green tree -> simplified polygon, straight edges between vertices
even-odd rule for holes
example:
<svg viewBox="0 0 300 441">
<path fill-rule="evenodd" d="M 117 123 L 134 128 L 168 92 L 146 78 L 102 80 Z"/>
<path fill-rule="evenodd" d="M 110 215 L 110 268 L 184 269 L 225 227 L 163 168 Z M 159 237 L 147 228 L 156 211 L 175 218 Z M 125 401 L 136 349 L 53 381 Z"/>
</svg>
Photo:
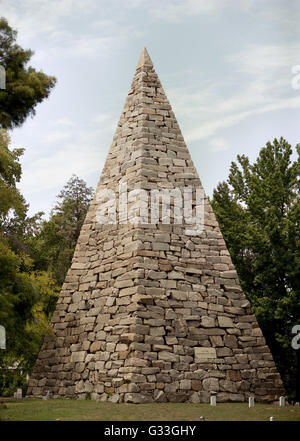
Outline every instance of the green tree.
<svg viewBox="0 0 300 441">
<path fill-rule="evenodd" d="M 48 269 L 58 284 L 62 284 L 70 265 L 79 234 L 91 200 L 93 196 L 93 189 L 87 186 L 85 181 L 73 175 L 59 194 L 57 202 L 51 212 L 49 221 L 45 221 L 42 227 L 36 243 L 35 253 L 43 257 Z"/>
<path fill-rule="evenodd" d="M 17 256 L 3 240 L 0 243 L 0 323 L 5 326 L 7 334 L 7 350 L 11 355 L 12 353 L 17 357 L 23 357 L 25 351 L 31 338 L 30 339 L 25 331 L 26 325 L 29 321 L 33 319 L 32 308 L 37 300 L 37 292 L 34 288 L 25 270 L 29 264 L 29 260 L 24 257 Z"/>
<path fill-rule="evenodd" d="M 51 332 L 49 321 L 54 310 L 58 295 L 58 288 L 47 272 L 35 272 L 30 258 L 26 254 L 18 255 L 11 250 L 6 241 L 0 238 L 0 322 L 6 329 L 7 342 L 5 351 L 0 351 L 0 395 L 12 394 L 17 387 L 25 386 L 25 375 L 30 372 L 36 359 L 45 334 Z M 7 369 L 13 366 L 17 367 L 16 371 Z"/>
<path fill-rule="evenodd" d="M 21 166 L 19 161 L 24 149 L 9 149 L 10 139 L 5 129 L 10 129 L 20 126 L 28 116 L 34 116 L 36 105 L 49 96 L 51 89 L 55 86 L 56 79 L 36 70 L 28 65 L 33 54 L 32 50 L 25 50 L 16 43 L 17 32 L 10 27 L 5 18 L 0 18 L 0 66 L 5 69 L 6 79 L 6 88 L 0 91 L 0 323 L 6 328 L 7 340 L 7 349 L 0 352 L 0 395 L 12 393 L 16 387 L 23 385 L 25 380 L 24 373 L 29 372 L 37 355 L 44 333 L 50 331 L 48 321 L 54 309 L 58 293 L 58 287 L 47 272 L 40 270 L 41 259 L 35 261 L 28 255 L 32 253 L 31 246 L 40 229 L 42 213 L 38 213 L 32 217 L 27 217 L 28 205 L 16 186 L 21 177 Z M 16 375 L 6 368 L 16 364 L 21 367 L 23 374 L 17 371 Z"/>
<path fill-rule="evenodd" d="M 48 322 L 54 309 L 58 294 L 58 287 L 47 272 L 36 270 L 36 263 L 29 257 L 30 247 L 30 241 L 38 233 L 41 216 L 41 212 L 31 218 L 27 217 L 27 204 L 17 188 L 21 175 L 20 157 L 23 149 L 9 150 L 10 139 L 4 128 L 0 132 L 0 324 L 5 327 L 7 338 L 7 349 L 0 352 L 0 394 L 5 393 L 11 394 L 15 388 L 24 384 L 24 374 L 30 370 L 35 360 L 42 342 L 43 335 L 50 330 Z M 22 368 L 23 376 L 18 372 L 6 369 L 16 364 Z"/>
<path fill-rule="evenodd" d="M 260 151 L 257 160 L 252 165 L 246 155 L 237 156 L 238 163 L 232 162 L 228 179 L 218 185 L 213 194 L 212 204 L 233 261 L 238 272 L 243 290 L 250 301 L 290 396 L 295 398 L 296 355 L 291 346 L 291 328 L 300 322 L 300 231 L 299 227 L 300 213 L 299 197 L 300 145 L 296 147 L 298 158 L 292 162 L 292 148 L 282 137 L 280 140 L 274 139 L 273 143 L 268 142 Z"/>
<path fill-rule="evenodd" d="M 10 211 L 21 213 L 24 211 L 24 200 L 16 186 L 21 177 L 21 166 L 19 162 L 19 158 L 23 153 L 24 149 L 17 149 L 11 150 L 9 149 L 10 139 L 7 133 L 3 128 L 0 131 L 0 229 L 4 223 Z"/>
<path fill-rule="evenodd" d="M 41 71 L 37 71 L 28 64 L 33 54 L 32 50 L 25 50 L 16 43 L 17 32 L 11 28 L 5 18 L 0 18 L 0 65 L 4 67 L 6 75 L 6 88 L 0 91 L 0 127 L 9 129 L 22 125 L 27 117 L 35 115 L 35 109 L 36 105 L 48 97 L 56 82 L 55 77 L 46 75 Z"/>
</svg>

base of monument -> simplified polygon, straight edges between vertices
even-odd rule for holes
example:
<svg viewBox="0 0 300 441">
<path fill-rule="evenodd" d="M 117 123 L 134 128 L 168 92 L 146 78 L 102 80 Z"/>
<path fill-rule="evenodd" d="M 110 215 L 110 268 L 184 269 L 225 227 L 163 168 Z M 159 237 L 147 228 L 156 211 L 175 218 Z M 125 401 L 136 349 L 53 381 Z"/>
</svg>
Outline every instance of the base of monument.
<svg viewBox="0 0 300 441">
<path fill-rule="evenodd" d="M 248 402 L 248 398 L 254 396 L 256 403 L 266 404 L 277 403 L 279 399 L 279 394 L 273 395 L 256 395 L 250 392 L 240 393 L 200 391 L 190 391 L 192 390 L 167 393 L 161 390 L 156 390 L 152 393 L 138 392 L 116 393 L 98 393 L 94 392 L 82 393 L 74 395 L 69 395 L 51 394 L 50 392 L 49 398 L 56 399 L 71 399 L 86 400 L 90 399 L 95 401 L 104 402 L 136 404 L 157 403 L 192 403 L 196 404 L 201 403 L 210 403 L 211 396 L 216 396 L 216 403 L 244 403 Z M 44 398 L 47 393 L 32 394 L 32 391 L 28 391 L 27 397 Z"/>
</svg>

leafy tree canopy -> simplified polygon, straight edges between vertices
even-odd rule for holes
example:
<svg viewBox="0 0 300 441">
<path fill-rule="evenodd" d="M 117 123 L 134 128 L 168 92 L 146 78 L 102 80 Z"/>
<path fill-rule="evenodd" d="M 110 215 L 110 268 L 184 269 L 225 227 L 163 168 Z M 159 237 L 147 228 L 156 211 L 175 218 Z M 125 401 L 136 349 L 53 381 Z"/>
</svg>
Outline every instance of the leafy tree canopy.
<svg viewBox="0 0 300 441">
<path fill-rule="evenodd" d="M 274 139 L 273 143 L 268 142 L 260 151 L 257 159 L 252 165 L 247 157 L 243 155 L 237 157 L 237 163 L 232 162 L 228 179 L 218 185 L 213 194 L 212 204 L 230 253 L 239 275 L 242 287 L 253 307 L 289 392 L 295 390 L 295 355 L 291 347 L 291 329 L 295 324 L 299 324 L 300 312 L 300 203 L 299 199 L 300 175 L 300 144 L 296 146 L 297 159 L 292 161 L 293 150 L 286 140 L 280 137 L 280 140 Z"/>
<path fill-rule="evenodd" d="M 0 91 L 0 127 L 10 129 L 22 125 L 28 116 L 33 116 L 35 113 L 35 107 L 49 96 L 51 90 L 54 86 L 56 82 L 56 78 L 45 74 L 41 71 L 36 70 L 28 64 L 33 54 L 33 50 L 25 50 L 16 43 L 17 32 L 10 27 L 6 19 L 2 17 L 0 20 L 0 65 L 5 69 L 6 77 L 6 88 Z"/>
<path fill-rule="evenodd" d="M 85 181 L 73 175 L 64 187 L 57 197 L 57 201 L 51 212 L 49 221 L 46 221 L 42 224 L 40 232 L 34 245 L 34 255 L 39 257 L 39 259 L 43 259 L 43 263 L 51 273 L 58 284 L 62 284 L 70 265 L 79 234 L 91 200 L 93 196 L 93 189 L 87 186 Z"/>
<path fill-rule="evenodd" d="M 10 139 L 6 131 L 2 129 L 0 132 L 0 227 L 8 216 L 10 210 L 14 210 L 20 213 L 23 209 L 23 198 L 15 185 L 20 181 L 21 173 L 21 166 L 19 162 L 19 158 L 23 153 L 23 149 L 17 149 L 11 150 L 9 149 Z"/>
</svg>

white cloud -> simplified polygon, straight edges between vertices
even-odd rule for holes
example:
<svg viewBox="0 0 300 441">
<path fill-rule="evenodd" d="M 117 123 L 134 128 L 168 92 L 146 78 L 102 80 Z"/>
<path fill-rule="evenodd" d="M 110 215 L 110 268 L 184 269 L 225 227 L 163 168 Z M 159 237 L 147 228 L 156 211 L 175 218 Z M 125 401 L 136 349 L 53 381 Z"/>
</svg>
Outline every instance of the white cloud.
<svg viewBox="0 0 300 441">
<path fill-rule="evenodd" d="M 257 13 L 257 6 L 261 0 L 239 0 L 238 2 L 235 0 L 168 0 L 161 1 L 159 0 L 151 1 L 150 14 L 156 19 L 163 21 L 177 23 L 185 21 L 187 17 L 203 16 L 220 14 L 231 9 L 239 10 L 244 13 L 247 13 L 256 7 L 255 10 Z M 148 2 L 144 3 L 148 5 Z"/>
<path fill-rule="evenodd" d="M 1 0 L 0 5 L 5 6 L 5 17 L 9 20 L 9 24 L 13 27 L 17 29 L 22 39 L 28 43 L 31 39 L 37 35 L 46 34 L 53 34 L 54 37 L 59 31 L 59 25 L 62 25 L 62 21 L 70 18 L 81 17 L 90 13 L 95 4 L 94 0 L 20 0 L 16 0 L 8 3 L 7 1 Z"/>
<path fill-rule="evenodd" d="M 22 46 L 37 47 L 33 59 L 36 63 L 49 58 L 81 58 L 97 56 L 97 58 L 110 56 L 113 49 L 122 47 L 131 39 L 143 35 L 143 30 L 139 31 L 131 25 L 124 23 L 120 5 L 108 2 L 95 0 L 14 0 L 8 4 L 4 0 L 0 0 L 0 7 L 5 5 L 5 16 L 12 27 L 18 31 L 18 41 Z M 113 12 L 113 20 L 111 18 Z"/>
<path fill-rule="evenodd" d="M 45 135 L 44 141 L 48 143 L 53 143 L 60 142 L 69 138 L 72 137 L 73 132 L 64 130 L 57 130 L 49 132 L 46 136 Z"/>
<path fill-rule="evenodd" d="M 214 152 L 226 151 L 230 149 L 231 147 L 231 146 L 226 139 L 222 138 L 212 138 L 210 141 L 211 147 L 212 145 L 211 151 Z"/>
<path fill-rule="evenodd" d="M 200 123 L 199 126 L 189 130 L 185 136 L 185 141 L 194 141 L 202 139 L 209 138 L 222 130 L 233 126 L 249 117 L 273 111 L 291 109 L 300 109 L 300 95 L 291 98 L 283 99 L 262 106 L 259 105 L 251 109 L 242 112 L 241 113 L 237 107 L 236 111 L 228 115 L 224 114 L 216 114 L 214 118 L 207 119 Z"/>
<path fill-rule="evenodd" d="M 55 121 L 53 121 L 53 123 L 59 126 L 73 126 L 75 125 L 74 120 L 73 122 L 70 118 L 66 117 L 63 117 Z"/>
<path fill-rule="evenodd" d="M 92 122 L 99 123 L 107 122 L 107 121 L 112 119 L 111 114 L 101 113 L 97 113 L 99 114 L 96 114 L 92 121 Z"/>
<path fill-rule="evenodd" d="M 271 76 L 276 76 L 282 70 L 289 71 L 291 66 L 299 62 L 300 52 L 300 44 L 293 42 L 288 44 L 270 45 L 251 45 L 246 49 L 237 53 L 225 57 L 225 61 L 228 61 L 233 67 L 236 72 L 255 77 L 263 77 L 266 81 Z M 285 81 L 289 81 L 288 77 Z"/>
<path fill-rule="evenodd" d="M 22 181 L 20 187 L 22 192 L 30 194 L 39 193 L 43 194 L 46 190 L 53 189 L 57 187 L 62 187 L 73 173 L 85 177 L 96 171 L 100 173 L 104 163 L 104 159 L 100 149 L 96 144 L 92 145 L 88 144 L 81 144 L 80 149 L 76 148 L 73 143 L 64 144 L 62 149 L 57 151 L 49 156 L 44 156 L 36 160 L 27 168 L 23 170 Z"/>
<path fill-rule="evenodd" d="M 150 13 L 157 19 L 173 22 L 181 22 L 187 16 L 192 16 L 202 14 L 211 14 L 223 5 L 224 1 L 222 0 L 209 0 L 211 1 L 203 0 L 174 0 L 170 1 L 166 0 L 162 2 L 156 2 L 156 4 L 150 8 Z"/>
<path fill-rule="evenodd" d="M 291 86 L 292 75 L 291 68 L 299 58 L 300 44 L 291 43 L 284 45 L 252 45 L 242 51 L 224 57 L 229 74 L 223 76 L 223 82 L 210 81 L 203 83 L 190 85 L 188 90 L 172 89 L 170 95 L 175 111 L 178 117 L 183 120 L 185 126 L 185 138 L 188 142 L 217 136 L 222 130 L 231 127 L 252 116 L 274 111 L 288 109 L 300 109 L 300 94 L 295 92 Z M 231 91 L 228 97 L 227 89 Z"/>
<path fill-rule="evenodd" d="M 130 29 L 120 27 L 117 29 L 111 29 L 112 35 L 106 36 L 101 36 L 85 34 L 78 36 L 68 35 L 68 37 L 55 40 L 49 39 L 49 45 L 40 49 L 36 50 L 33 58 L 35 62 L 39 63 L 49 58 L 58 59 L 78 59 L 83 60 L 87 58 L 95 58 L 97 59 L 110 57 L 112 54 L 114 49 L 121 47 L 128 42 L 129 39 L 140 34 L 136 32 L 130 31 Z"/>
<path fill-rule="evenodd" d="M 55 190 L 62 187 L 70 176 L 74 173 L 85 179 L 91 174 L 96 173 L 100 176 L 104 163 L 106 152 L 111 142 L 115 125 L 115 119 L 109 114 L 98 114 L 90 123 L 80 127 L 68 118 L 50 122 L 45 135 L 41 134 L 37 140 L 37 145 L 45 145 L 47 142 L 47 149 L 43 149 L 39 156 L 35 156 L 29 161 L 26 160 L 26 151 L 23 163 L 23 170 L 20 188 L 25 195 L 42 194 L 50 189 Z"/>
<path fill-rule="evenodd" d="M 220 114 L 216 114 L 215 117 L 212 117 L 201 122 L 198 127 L 189 130 L 185 136 L 187 142 L 208 138 L 216 134 L 223 129 L 236 125 L 239 122 L 250 116 L 251 116 L 252 112 L 250 111 L 241 112 L 237 111 L 233 113 L 228 115 L 222 113 Z"/>
<path fill-rule="evenodd" d="M 300 12 L 300 4 L 298 0 L 289 0 L 288 2 L 284 2 L 280 0 L 272 0 L 271 5 L 270 4 L 270 0 L 259 0 L 260 7 L 253 8 L 253 13 L 257 14 L 265 20 L 274 30 L 275 27 L 278 34 L 279 34 L 296 36 L 295 32 L 300 36 L 299 30 Z"/>
</svg>

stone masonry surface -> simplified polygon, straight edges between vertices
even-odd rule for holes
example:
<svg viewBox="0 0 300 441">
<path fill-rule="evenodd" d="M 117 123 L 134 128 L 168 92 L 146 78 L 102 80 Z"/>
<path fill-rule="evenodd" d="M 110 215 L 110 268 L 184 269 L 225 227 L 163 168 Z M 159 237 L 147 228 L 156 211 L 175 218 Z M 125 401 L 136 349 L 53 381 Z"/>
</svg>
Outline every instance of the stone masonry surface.
<svg viewBox="0 0 300 441">
<path fill-rule="evenodd" d="M 204 230 L 200 236 L 186 236 L 184 224 L 133 224 L 129 223 L 99 224 L 96 214 L 100 203 L 95 195 L 88 212 L 51 323 L 52 335 L 46 335 L 29 382 L 28 396 L 45 396 L 48 390 L 54 398 L 85 398 L 88 392 L 93 400 L 134 403 L 165 402 L 209 402 L 210 396 L 215 395 L 218 402 L 242 402 L 254 395 L 257 402 L 272 402 L 285 393 L 271 354 L 247 299 L 241 289 L 237 275 L 210 204 L 205 196 Z M 128 190 L 145 189 L 203 188 L 177 122 L 146 49 L 144 49 L 140 58 L 102 173 L 97 190 L 110 189 L 117 193 L 120 182 L 127 182 Z"/>
</svg>

